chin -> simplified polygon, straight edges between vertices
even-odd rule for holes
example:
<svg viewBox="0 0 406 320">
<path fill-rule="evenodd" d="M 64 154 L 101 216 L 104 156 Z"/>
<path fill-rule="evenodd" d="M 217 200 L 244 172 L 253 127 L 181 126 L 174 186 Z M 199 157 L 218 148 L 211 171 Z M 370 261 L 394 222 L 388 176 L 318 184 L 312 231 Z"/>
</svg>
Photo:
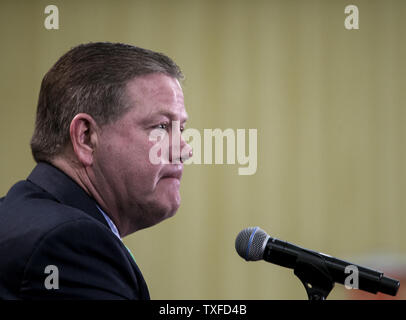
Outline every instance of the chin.
<svg viewBox="0 0 406 320">
<path fill-rule="evenodd" d="M 173 217 L 176 213 L 179 207 L 179 205 L 175 205 L 177 206 L 174 206 L 170 209 L 166 211 L 166 212 L 163 216 L 161 220 L 162 221 L 169 218 Z"/>
<path fill-rule="evenodd" d="M 178 209 L 179 209 L 181 202 L 181 198 L 180 194 L 179 189 L 175 189 L 177 190 L 172 190 L 163 197 L 158 200 L 160 202 L 158 205 L 161 209 L 162 215 L 164 220 L 165 219 L 174 216 Z"/>
<path fill-rule="evenodd" d="M 166 205 L 156 205 L 150 208 L 149 212 L 145 212 L 146 215 L 152 218 L 148 222 L 146 227 L 149 227 L 157 224 L 161 222 L 174 216 L 176 213 L 180 205 L 180 202 L 176 202 L 176 204 Z"/>
</svg>

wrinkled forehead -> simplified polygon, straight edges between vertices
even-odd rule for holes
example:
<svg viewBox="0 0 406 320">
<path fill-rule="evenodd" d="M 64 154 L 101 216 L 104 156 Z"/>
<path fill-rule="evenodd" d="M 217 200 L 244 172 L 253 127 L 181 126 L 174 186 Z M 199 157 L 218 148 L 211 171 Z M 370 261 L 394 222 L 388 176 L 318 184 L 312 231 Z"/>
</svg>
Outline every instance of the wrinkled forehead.
<svg viewBox="0 0 406 320">
<path fill-rule="evenodd" d="M 128 83 L 126 89 L 127 96 L 131 111 L 130 111 L 133 121 L 145 123 L 144 122 L 152 121 L 160 116 L 164 116 L 172 120 L 177 120 L 183 123 L 187 121 L 188 117 L 185 109 L 183 92 L 179 82 L 177 79 L 163 74 L 152 74 L 140 77 L 133 80 Z"/>
<path fill-rule="evenodd" d="M 131 102 L 152 102 L 162 104 L 175 104 L 184 105 L 184 100 L 183 91 L 179 82 L 176 78 L 173 78 L 164 74 L 156 73 L 138 77 L 127 83 L 126 90 L 127 95 Z"/>
</svg>

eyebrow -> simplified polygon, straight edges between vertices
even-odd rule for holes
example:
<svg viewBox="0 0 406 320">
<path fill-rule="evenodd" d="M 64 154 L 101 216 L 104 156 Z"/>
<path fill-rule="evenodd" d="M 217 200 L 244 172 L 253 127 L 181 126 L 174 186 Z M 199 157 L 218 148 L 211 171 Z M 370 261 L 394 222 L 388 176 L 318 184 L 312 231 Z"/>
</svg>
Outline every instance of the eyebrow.
<svg viewBox="0 0 406 320">
<path fill-rule="evenodd" d="M 162 115 L 166 116 L 167 117 L 172 120 L 176 119 L 178 116 L 178 115 L 174 113 L 167 110 L 158 110 L 157 112 L 151 115 L 151 117 Z M 181 122 L 186 122 L 188 119 L 188 114 L 185 112 L 181 117 Z"/>
</svg>

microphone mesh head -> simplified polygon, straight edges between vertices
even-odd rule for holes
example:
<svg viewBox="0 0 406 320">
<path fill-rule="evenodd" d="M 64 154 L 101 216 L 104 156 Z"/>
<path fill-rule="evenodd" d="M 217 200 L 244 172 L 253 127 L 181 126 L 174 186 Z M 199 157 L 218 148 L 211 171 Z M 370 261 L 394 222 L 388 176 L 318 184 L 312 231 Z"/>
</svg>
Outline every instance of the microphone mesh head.
<svg viewBox="0 0 406 320">
<path fill-rule="evenodd" d="M 264 231 L 258 227 L 251 227 L 243 230 L 238 234 L 235 243 L 235 247 L 238 254 L 243 258 L 248 261 L 254 261 L 261 260 L 263 257 L 264 250 L 270 236 Z"/>
</svg>

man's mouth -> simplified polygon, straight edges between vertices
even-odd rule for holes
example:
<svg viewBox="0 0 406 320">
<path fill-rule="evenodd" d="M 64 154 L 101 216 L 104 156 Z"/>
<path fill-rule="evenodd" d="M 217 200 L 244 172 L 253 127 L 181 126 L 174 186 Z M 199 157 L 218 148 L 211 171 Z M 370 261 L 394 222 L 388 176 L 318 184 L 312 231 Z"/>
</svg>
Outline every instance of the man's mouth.
<svg viewBox="0 0 406 320">
<path fill-rule="evenodd" d="M 169 165 L 169 166 L 165 168 L 163 175 L 162 174 L 161 179 L 172 178 L 176 179 L 181 180 L 183 171 L 183 166 L 181 165 Z"/>
</svg>

